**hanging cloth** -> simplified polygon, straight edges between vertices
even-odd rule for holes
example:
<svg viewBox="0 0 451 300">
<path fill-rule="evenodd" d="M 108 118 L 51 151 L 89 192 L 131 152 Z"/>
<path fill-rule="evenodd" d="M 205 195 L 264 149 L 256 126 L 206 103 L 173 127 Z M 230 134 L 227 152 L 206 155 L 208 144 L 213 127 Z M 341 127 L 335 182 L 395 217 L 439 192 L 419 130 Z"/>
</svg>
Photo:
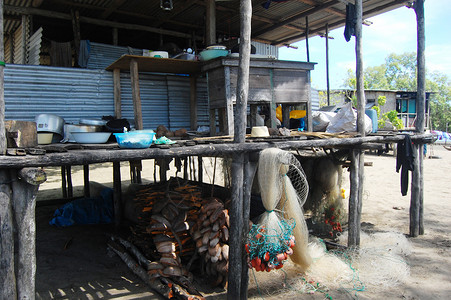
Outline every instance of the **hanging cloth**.
<svg viewBox="0 0 451 300">
<path fill-rule="evenodd" d="M 404 140 L 397 142 L 397 151 L 396 170 L 399 174 L 399 170 L 401 169 L 401 192 L 404 197 L 407 194 L 409 181 L 409 175 L 408 171 L 413 171 L 415 167 L 414 164 L 415 154 L 413 150 L 412 143 L 410 136 L 406 134 Z"/>
<path fill-rule="evenodd" d="M 61 42 L 51 41 L 50 54 L 50 62 L 51 66 L 66 67 L 72 67 L 72 53 L 71 42 Z"/>
<path fill-rule="evenodd" d="M 78 65 L 82 68 L 87 68 L 90 52 L 90 41 L 88 40 L 80 40 L 80 45 L 78 61 Z"/>
<path fill-rule="evenodd" d="M 357 18 L 354 4 L 348 3 L 346 7 L 346 20 L 345 25 L 344 36 L 346 41 L 349 42 L 351 38 L 351 36 L 355 36 L 355 27 L 357 22 Z"/>
</svg>

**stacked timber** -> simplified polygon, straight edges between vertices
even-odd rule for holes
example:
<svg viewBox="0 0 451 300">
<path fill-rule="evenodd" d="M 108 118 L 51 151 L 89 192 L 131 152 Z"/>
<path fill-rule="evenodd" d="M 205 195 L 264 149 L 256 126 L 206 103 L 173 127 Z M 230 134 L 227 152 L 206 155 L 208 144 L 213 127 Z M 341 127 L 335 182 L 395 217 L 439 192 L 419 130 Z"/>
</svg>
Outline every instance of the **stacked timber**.
<svg viewBox="0 0 451 300">
<path fill-rule="evenodd" d="M 201 188 L 197 185 L 185 183 L 181 180 L 171 180 L 166 184 L 156 184 L 144 187 L 137 191 L 133 199 L 136 209 L 139 213 L 137 224 L 131 228 L 133 234 L 131 240 L 144 254 L 151 261 L 148 267 L 148 273 L 151 278 L 169 278 L 184 282 L 192 282 L 191 266 L 198 267 L 200 272 L 207 275 L 213 286 L 225 287 L 227 283 L 228 259 L 229 248 L 228 244 L 229 236 L 229 214 L 222 201 L 216 197 L 203 198 Z M 200 256 L 202 264 L 192 264 Z"/>
<path fill-rule="evenodd" d="M 227 283 L 227 279 L 229 255 L 229 247 L 228 243 L 229 237 L 229 217 L 228 210 L 224 208 L 224 204 L 217 198 L 211 198 L 203 200 L 197 221 L 191 229 L 192 238 L 195 240 L 197 252 L 202 256 L 204 262 L 203 267 L 204 272 L 212 279 L 213 286 L 220 286 L 225 287 Z"/>
<path fill-rule="evenodd" d="M 192 276 L 187 269 L 183 267 L 182 261 L 187 261 L 191 259 L 195 251 L 194 244 L 189 232 L 189 228 L 195 223 L 196 213 L 199 209 L 202 201 L 200 188 L 190 185 L 179 186 L 173 187 L 168 190 L 163 186 L 153 186 L 140 190 L 135 197 L 135 202 L 139 204 L 143 213 L 140 217 L 142 221 L 139 227 L 132 230 L 138 235 L 141 240 L 140 244 L 146 243 L 145 248 L 151 248 L 153 260 L 149 267 L 149 275 L 152 277 L 184 277 L 191 281 Z"/>
</svg>

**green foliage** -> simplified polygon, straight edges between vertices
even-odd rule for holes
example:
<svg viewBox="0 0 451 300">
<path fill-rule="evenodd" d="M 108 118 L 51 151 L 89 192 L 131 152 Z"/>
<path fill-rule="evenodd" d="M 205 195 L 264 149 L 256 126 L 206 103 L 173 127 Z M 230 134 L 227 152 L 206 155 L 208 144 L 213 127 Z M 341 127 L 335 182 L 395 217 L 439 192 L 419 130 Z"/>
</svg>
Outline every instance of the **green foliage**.
<svg viewBox="0 0 451 300">
<path fill-rule="evenodd" d="M 379 66 L 365 68 L 364 73 L 364 89 L 381 89 L 392 90 L 413 91 L 417 91 L 417 61 L 415 52 L 399 54 L 391 54 L 386 58 L 385 63 Z M 429 98 L 429 103 L 430 121 L 431 129 L 435 129 L 445 131 L 447 127 L 451 124 L 451 80 L 445 75 L 437 72 L 431 73 L 426 72 L 426 92 L 432 92 Z M 349 69 L 344 84 L 344 88 L 356 89 L 356 80 L 354 72 Z M 399 128 L 396 124 L 400 125 L 403 122 L 394 120 L 394 125 Z M 380 125 L 385 123 L 382 116 L 379 120 Z M 379 102 L 378 106 L 383 106 Z"/>
<path fill-rule="evenodd" d="M 386 101 L 386 96 L 378 96 L 377 102 L 378 104 L 378 106 L 382 106 L 385 105 Z"/>
</svg>

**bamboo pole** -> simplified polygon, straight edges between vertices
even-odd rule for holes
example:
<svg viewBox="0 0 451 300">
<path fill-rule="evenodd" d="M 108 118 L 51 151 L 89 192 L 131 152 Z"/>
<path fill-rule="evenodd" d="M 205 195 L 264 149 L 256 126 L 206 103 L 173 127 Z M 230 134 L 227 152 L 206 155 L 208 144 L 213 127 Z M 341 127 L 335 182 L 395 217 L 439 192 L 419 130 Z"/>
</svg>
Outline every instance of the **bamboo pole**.
<svg viewBox="0 0 451 300">
<path fill-rule="evenodd" d="M 243 204 L 249 200 L 244 200 L 243 190 L 244 178 L 244 152 L 239 152 L 233 156 L 232 167 L 232 202 L 230 212 L 230 244 L 228 282 L 228 288 L 227 299 L 247 299 L 247 284 L 242 284 L 242 274 L 247 275 L 243 269 L 248 267 L 245 263 L 243 266 L 243 257 L 245 253 L 243 239 L 244 209 Z M 240 24 L 241 28 L 240 37 L 240 52 L 237 83 L 236 115 L 234 127 L 234 142 L 240 144 L 244 144 L 245 139 L 247 104 L 249 85 L 250 46 L 251 30 L 252 4 L 251 0 L 240 0 Z"/>
<path fill-rule="evenodd" d="M 416 112 L 415 131 L 420 134 L 424 133 L 425 121 L 425 101 L 426 97 L 425 88 L 425 35 L 424 1 L 424 0 L 415 1 L 415 6 L 414 6 L 417 22 L 417 90 L 416 103 Z M 415 207 L 411 209 L 411 212 L 417 215 L 411 215 L 411 222 L 415 223 L 410 225 L 410 235 L 413 236 L 424 234 L 423 213 L 424 192 L 423 169 L 423 145 L 419 143 L 417 151 L 418 160 L 415 160 L 415 167 L 412 178 L 412 192 L 415 185 L 415 194 L 411 194 L 411 206 L 414 205 Z"/>
<path fill-rule="evenodd" d="M 363 188 L 364 180 L 364 152 L 359 149 L 352 149 L 352 155 L 350 173 L 350 188 L 349 211 L 348 222 L 349 226 L 348 243 L 348 247 L 357 247 L 360 243 L 360 221 L 362 205 Z M 356 48 L 355 46 L 356 55 L 356 68 L 357 90 L 357 130 L 363 138 L 365 134 L 364 118 L 365 114 L 365 101 L 363 75 L 363 64 L 362 41 L 362 0 L 355 0 L 357 22 L 355 28 Z"/>
</svg>

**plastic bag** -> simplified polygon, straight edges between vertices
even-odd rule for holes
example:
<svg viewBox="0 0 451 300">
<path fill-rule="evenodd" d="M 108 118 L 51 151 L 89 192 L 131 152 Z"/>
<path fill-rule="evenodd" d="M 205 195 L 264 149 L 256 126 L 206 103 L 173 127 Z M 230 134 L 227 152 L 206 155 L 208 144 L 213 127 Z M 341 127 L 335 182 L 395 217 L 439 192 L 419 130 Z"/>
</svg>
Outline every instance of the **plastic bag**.
<svg viewBox="0 0 451 300">
<path fill-rule="evenodd" d="M 312 114 L 312 119 L 313 131 L 318 132 L 324 132 L 329 124 L 331 119 L 337 114 L 333 112 L 331 112 L 314 111 Z"/>
<path fill-rule="evenodd" d="M 326 129 L 326 132 L 330 133 L 345 132 L 357 132 L 357 112 L 352 108 L 352 104 L 353 103 L 349 102 L 339 110 L 337 114 L 331 119 L 329 124 Z M 364 115 L 365 132 L 369 134 L 372 130 L 372 120 L 366 115 Z"/>
</svg>

